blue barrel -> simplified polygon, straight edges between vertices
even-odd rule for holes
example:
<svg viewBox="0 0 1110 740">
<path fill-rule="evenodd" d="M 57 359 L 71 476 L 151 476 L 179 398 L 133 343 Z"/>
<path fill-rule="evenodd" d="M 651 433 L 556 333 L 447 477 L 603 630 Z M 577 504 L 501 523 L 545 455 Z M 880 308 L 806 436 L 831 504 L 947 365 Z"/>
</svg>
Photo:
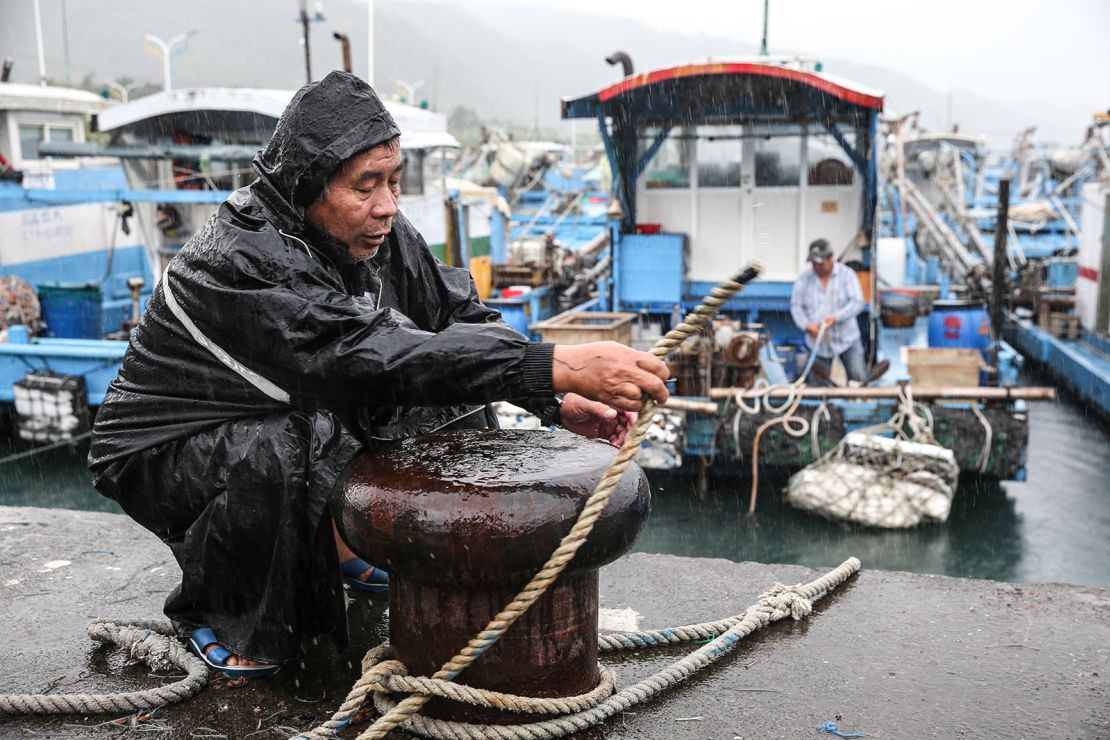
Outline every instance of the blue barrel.
<svg viewBox="0 0 1110 740">
<path fill-rule="evenodd" d="M 930 347 L 955 348 L 970 348 L 984 350 L 989 348 L 991 330 L 989 316 L 984 306 L 976 302 L 947 300 L 934 301 L 928 327 L 928 343 Z"/>
<path fill-rule="evenodd" d="M 49 283 L 38 285 L 37 289 L 43 320 L 47 326 L 47 336 L 57 338 L 88 339 L 104 339 L 103 324 L 102 291 L 98 284 Z"/>
</svg>

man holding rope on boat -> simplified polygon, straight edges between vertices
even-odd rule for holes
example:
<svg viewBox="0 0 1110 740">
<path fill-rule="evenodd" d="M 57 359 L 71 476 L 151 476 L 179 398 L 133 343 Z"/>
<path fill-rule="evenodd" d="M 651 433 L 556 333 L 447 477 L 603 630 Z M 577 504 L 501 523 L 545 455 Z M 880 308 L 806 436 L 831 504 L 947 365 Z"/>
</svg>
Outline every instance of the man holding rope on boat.
<svg viewBox="0 0 1110 740">
<path fill-rule="evenodd" d="M 397 206 L 403 161 L 398 128 L 372 89 L 351 74 L 335 72 L 299 90 L 282 116 L 266 149 L 254 159 L 258 180 L 236 192 L 184 247 L 162 276 L 97 417 L 89 461 L 96 488 L 169 545 L 182 570 L 182 582 L 167 598 L 165 613 L 210 666 L 236 676 L 268 675 L 299 655 L 303 640 L 326 633 L 346 643 L 343 585 L 358 590 L 388 590 L 388 576 L 351 553 L 339 536 L 328 508 L 329 493 L 347 465 L 364 449 L 432 431 L 496 426 L 489 401 L 512 400 L 576 432 L 621 443 L 644 394 L 665 402 L 667 369 L 661 359 L 612 342 L 563 347 L 529 341 L 480 303 L 468 272 L 439 264 Z"/>
<path fill-rule="evenodd" d="M 831 384 L 830 376 L 832 360 L 838 357 L 844 366 L 848 380 L 863 383 L 881 375 L 887 366 L 879 364 L 869 378 L 866 360 L 857 318 L 866 306 L 857 277 L 852 270 L 837 261 L 827 240 L 817 239 L 809 245 L 808 258 L 812 270 L 802 272 L 794 283 L 791 299 L 791 312 L 794 324 L 805 333 L 805 342 L 811 354 L 816 354 L 811 372 L 821 386 Z"/>
</svg>

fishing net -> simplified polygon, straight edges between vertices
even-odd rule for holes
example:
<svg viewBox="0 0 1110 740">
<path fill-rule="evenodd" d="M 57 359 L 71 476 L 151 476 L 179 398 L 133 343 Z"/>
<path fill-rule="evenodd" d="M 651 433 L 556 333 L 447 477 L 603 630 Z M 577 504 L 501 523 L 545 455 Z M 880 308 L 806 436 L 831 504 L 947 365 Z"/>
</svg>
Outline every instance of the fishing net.
<svg viewBox="0 0 1110 740">
<path fill-rule="evenodd" d="M 833 519 L 884 528 L 907 528 L 926 522 L 942 522 L 947 520 L 958 480 L 959 469 L 952 451 L 936 444 L 932 432 L 932 414 L 927 408 L 914 402 L 908 389 L 903 389 L 898 410 L 889 422 L 877 427 L 849 434 L 831 451 L 790 478 L 785 499 L 794 507 Z M 878 431 L 894 432 L 895 437 L 881 436 Z"/>
</svg>

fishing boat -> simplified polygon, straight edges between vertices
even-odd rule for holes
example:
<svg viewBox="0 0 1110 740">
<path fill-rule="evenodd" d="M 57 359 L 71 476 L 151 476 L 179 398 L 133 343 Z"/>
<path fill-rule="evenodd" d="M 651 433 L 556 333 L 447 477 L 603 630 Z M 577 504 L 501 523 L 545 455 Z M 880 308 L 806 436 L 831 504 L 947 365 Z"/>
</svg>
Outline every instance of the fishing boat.
<svg viewBox="0 0 1110 740">
<path fill-rule="evenodd" d="M 879 136 L 883 94 L 825 73 L 816 64 L 795 58 L 713 59 L 629 76 L 596 92 L 562 101 L 562 117 L 597 120 L 614 179 L 608 254 L 612 268 L 598 302 L 551 321 L 542 334 L 553 341 L 572 328 L 576 338 L 620 338 L 613 317 L 629 317 L 623 330 L 632 345 L 648 346 L 709 295 L 714 286 L 754 259 L 764 264 L 764 276 L 725 304 L 714 330 L 684 343 L 670 359 L 677 386 L 673 407 L 685 407 L 684 418 L 660 420 L 662 439 L 673 438 L 677 453 L 667 463 L 719 473 L 756 473 L 760 466 L 796 470 L 822 457 L 851 431 L 899 418 L 926 417 L 936 443 L 953 451 L 961 471 L 1002 479 L 1022 479 L 1027 439 L 1027 409 L 1018 389 L 980 388 L 982 357 L 976 348 L 948 369 L 924 362 L 930 317 L 914 315 L 906 328 L 882 327 L 879 297 L 882 262 L 904 267 L 906 255 L 879 249 Z M 805 388 L 803 335 L 790 318 L 790 296 L 795 279 L 806 266 L 807 246 L 818 237 L 828 240 L 841 262 L 855 269 L 870 308 L 858 317 L 870 360 L 891 363 L 878 388 Z M 969 344 L 983 342 L 983 325 L 977 321 L 962 332 Z M 1012 381 L 1017 374 L 1013 362 L 993 375 Z"/>
<path fill-rule="evenodd" d="M 111 106 L 105 99 L 86 91 L 46 85 L 29 85 L 0 82 L 0 273 L 4 287 L 3 341 L 0 345 L 0 402 L 15 402 L 20 413 L 19 435 L 28 439 L 56 439 L 81 432 L 88 405 L 98 403 L 115 374 L 127 343 L 103 341 L 104 336 L 134 318 L 149 292 L 151 274 L 133 214 L 122 194 L 128 186 L 118 160 L 108 157 L 58 159 L 45 152 L 50 145 L 85 145 L 90 119 Z M 31 413 L 31 406 L 58 410 L 55 415 Z"/>
<path fill-rule="evenodd" d="M 1110 268 L 1110 228 L 1107 224 L 1110 190 L 1110 113 L 1096 113 L 1082 143 L 1065 149 L 1036 147 L 1022 138 L 1002 174 L 1016 181 L 1020 200 L 1009 209 L 1009 249 L 1013 259 L 1011 302 L 1006 329 L 1008 340 L 1053 379 L 1104 419 L 1110 419 Z M 996 222 L 991 218 L 984 226 L 993 229 Z"/>
<path fill-rule="evenodd" d="M 992 287 L 995 250 L 1000 249 L 999 300 L 1003 302 L 1004 334 L 1007 341 L 1058 383 L 1104 417 L 1110 417 L 1110 341 L 1099 304 L 1108 289 L 1103 282 L 1106 178 L 1110 172 L 1110 116 L 1099 114 L 1078 146 L 1062 148 L 1037 145 L 1031 128 L 1022 132 L 1008 150 L 987 150 L 979 138 L 951 134 L 916 135 L 901 141 L 901 131 L 895 130 L 885 178 L 890 205 L 883 226 L 884 233 L 904 237 L 910 255 L 908 271 L 949 291 L 981 298 Z M 1009 183 L 1004 220 L 999 201 L 1002 181 Z"/>
</svg>

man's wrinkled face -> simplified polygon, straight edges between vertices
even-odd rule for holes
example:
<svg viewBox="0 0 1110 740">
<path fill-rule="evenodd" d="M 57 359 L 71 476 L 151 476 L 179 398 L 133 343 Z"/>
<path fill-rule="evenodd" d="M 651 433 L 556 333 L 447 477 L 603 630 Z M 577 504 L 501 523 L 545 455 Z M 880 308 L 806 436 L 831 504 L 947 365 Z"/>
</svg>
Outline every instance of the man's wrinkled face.
<svg viewBox="0 0 1110 740">
<path fill-rule="evenodd" d="M 392 228 L 392 221 L 397 212 L 402 170 L 404 166 L 399 140 L 395 139 L 352 156 L 330 180 L 325 196 L 309 205 L 305 212 L 306 218 L 310 224 L 348 245 L 348 261 L 353 263 L 373 258 Z"/>
</svg>

